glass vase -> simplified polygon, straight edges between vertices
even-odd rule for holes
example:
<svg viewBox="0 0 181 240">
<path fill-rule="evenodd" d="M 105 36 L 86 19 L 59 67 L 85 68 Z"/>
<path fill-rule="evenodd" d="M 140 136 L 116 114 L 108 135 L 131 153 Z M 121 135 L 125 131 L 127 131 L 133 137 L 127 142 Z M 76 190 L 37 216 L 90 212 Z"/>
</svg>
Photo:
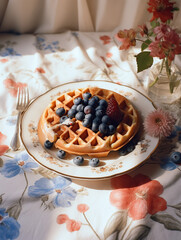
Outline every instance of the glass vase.
<svg viewBox="0 0 181 240">
<path fill-rule="evenodd" d="M 171 104 L 175 101 L 181 98 L 181 72 L 178 68 L 173 61 L 168 67 L 168 65 L 165 59 L 162 60 L 162 61 L 155 64 L 151 67 L 149 75 L 148 90 L 148 94 L 152 101 L 159 104 Z"/>
</svg>

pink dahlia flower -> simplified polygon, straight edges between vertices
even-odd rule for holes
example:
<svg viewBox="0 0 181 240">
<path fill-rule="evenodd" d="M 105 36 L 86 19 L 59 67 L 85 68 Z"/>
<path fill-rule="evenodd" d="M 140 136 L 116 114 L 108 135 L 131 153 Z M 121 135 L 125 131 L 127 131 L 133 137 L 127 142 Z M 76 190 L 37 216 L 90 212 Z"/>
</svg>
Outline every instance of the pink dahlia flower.
<svg viewBox="0 0 181 240">
<path fill-rule="evenodd" d="M 162 109 L 158 109 L 148 114 L 149 115 L 145 118 L 144 125 L 145 130 L 150 136 L 157 137 L 166 137 L 170 135 L 172 131 L 174 125 L 176 121 L 176 119 L 168 112 L 162 110 Z"/>
</svg>

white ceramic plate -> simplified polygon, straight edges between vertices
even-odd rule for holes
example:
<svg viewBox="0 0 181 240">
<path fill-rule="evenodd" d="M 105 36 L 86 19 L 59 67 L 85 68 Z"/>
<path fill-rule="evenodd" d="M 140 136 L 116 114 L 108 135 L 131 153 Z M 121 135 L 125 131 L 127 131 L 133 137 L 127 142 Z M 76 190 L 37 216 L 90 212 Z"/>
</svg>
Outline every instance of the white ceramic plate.
<svg viewBox="0 0 181 240">
<path fill-rule="evenodd" d="M 149 113 L 155 109 L 152 102 L 145 96 L 133 88 L 106 81 L 81 81 L 64 84 L 56 87 L 41 95 L 33 101 L 30 104 L 26 111 L 23 115 L 21 123 L 21 138 L 26 150 L 31 157 L 41 165 L 48 169 L 67 177 L 91 180 L 108 178 L 122 174 L 134 169 L 148 159 L 150 155 L 154 152 L 157 147 L 159 142 L 158 138 L 151 137 L 145 133 L 142 126 L 141 126 L 137 135 L 138 141 L 134 150 L 125 156 L 120 156 L 119 152 L 111 152 L 106 158 L 100 158 L 100 166 L 92 168 L 88 164 L 89 157 L 85 156 L 85 162 L 83 166 L 78 166 L 73 163 L 73 155 L 67 154 L 65 159 L 61 160 L 56 157 L 57 149 L 48 151 L 43 148 L 39 142 L 37 134 L 37 126 L 41 115 L 49 103 L 59 94 L 63 92 L 73 90 L 71 89 L 84 88 L 90 86 L 95 86 L 117 92 L 123 95 L 132 102 L 132 103 L 139 112 L 141 116 L 142 122 Z"/>
</svg>

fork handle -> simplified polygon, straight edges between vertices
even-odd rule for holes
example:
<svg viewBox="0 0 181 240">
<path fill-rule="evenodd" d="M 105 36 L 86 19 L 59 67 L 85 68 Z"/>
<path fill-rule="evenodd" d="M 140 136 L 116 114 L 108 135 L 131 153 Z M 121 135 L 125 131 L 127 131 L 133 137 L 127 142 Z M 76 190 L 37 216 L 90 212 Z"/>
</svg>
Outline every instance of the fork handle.
<svg viewBox="0 0 181 240">
<path fill-rule="evenodd" d="M 15 132 L 10 144 L 10 147 L 15 151 L 16 151 L 20 148 L 20 144 L 19 131 L 19 125 L 21 114 L 21 112 L 19 112 L 17 118 L 15 129 Z"/>
</svg>

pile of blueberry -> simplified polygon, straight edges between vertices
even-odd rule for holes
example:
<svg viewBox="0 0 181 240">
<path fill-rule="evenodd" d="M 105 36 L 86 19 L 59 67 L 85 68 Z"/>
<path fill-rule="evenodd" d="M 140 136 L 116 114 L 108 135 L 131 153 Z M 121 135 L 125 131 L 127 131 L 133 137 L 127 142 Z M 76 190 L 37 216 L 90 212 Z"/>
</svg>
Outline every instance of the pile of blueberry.
<svg viewBox="0 0 181 240">
<path fill-rule="evenodd" d="M 101 99 L 97 96 L 92 96 L 90 92 L 87 92 L 83 94 L 83 98 L 79 97 L 78 97 L 74 99 L 74 103 L 70 110 L 66 113 L 64 108 L 59 108 L 56 110 L 56 114 L 60 117 L 60 121 L 61 123 L 67 119 L 68 118 L 74 118 L 78 120 L 82 121 L 83 126 L 88 128 L 95 132 L 95 133 L 99 131 L 105 136 L 108 136 L 114 134 L 116 130 L 116 124 L 111 121 L 110 117 L 106 114 L 106 110 L 108 105 L 107 101 L 103 99 Z"/>
</svg>

